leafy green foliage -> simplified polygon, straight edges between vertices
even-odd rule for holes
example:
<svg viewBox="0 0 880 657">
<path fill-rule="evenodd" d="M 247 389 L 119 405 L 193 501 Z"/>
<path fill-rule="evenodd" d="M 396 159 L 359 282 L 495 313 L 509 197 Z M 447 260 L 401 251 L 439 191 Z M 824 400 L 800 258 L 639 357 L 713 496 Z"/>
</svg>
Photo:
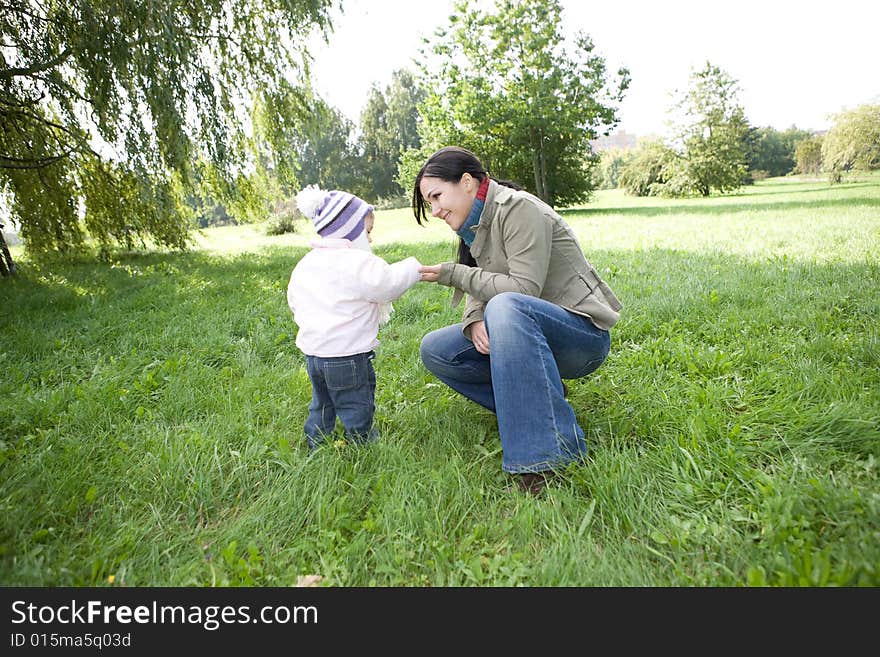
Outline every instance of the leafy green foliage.
<svg viewBox="0 0 880 657">
<path fill-rule="evenodd" d="M 555 0 L 497 1 L 492 12 L 472 8 L 468 2 L 459 2 L 448 26 L 437 31 L 432 49 L 435 58 L 426 62 L 423 72 L 431 93 L 422 108 L 424 152 L 451 144 L 463 145 L 478 154 L 493 176 L 515 180 L 551 204 L 566 205 L 586 199 L 593 187 L 591 170 L 596 160 L 588 142 L 601 134 L 607 134 L 617 123 L 615 104 L 621 100 L 630 80 L 627 69 L 618 70 L 616 83 L 608 80 L 604 59 L 594 52 L 594 45 L 587 35 L 579 34 L 573 45 L 565 43 L 560 28 L 563 21 L 561 5 Z"/>
<path fill-rule="evenodd" d="M 760 172 L 765 177 L 775 177 L 787 175 L 795 169 L 796 163 L 796 151 L 798 144 L 813 137 L 813 133 L 793 127 L 783 132 L 770 127 L 750 128 L 748 139 L 747 165 L 750 173 Z"/>
<path fill-rule="evenodd" d="M 285 132 L 285 157 L 289 158 L 300 187 L 313 183 L 325 189 L 343 189 L 360 196 L 366 195 L 369 191 L 369 181 L 363 170 L 363 159 L 357 142 L 355 125 L 337 109 L 330 106 L 322 99 L 316 97 L 311 100 L 309 112 L 299 124 L 290 124 Z"/>
<path fill-rule="evenodd" d="M 252 163 L 244 146 L 249 125 L 239 108 L 250 106 L 251 93 L 273 93 L 285 75 L 299 72 L 297 36 L 315 26 L 326 26 L 329 0 L 140 0 L 132 2 L 22 0 L 4 5 L 0 26 L 4 46 L 0 60 L 0 184 L 12 199 L 12 210 L 28 248 L 36 252 L 78 249 L 89 235 L 104 247 L 117 243 L 128 245 L 147 238 L 169 247 L 184 246 L 191 219 L 184 200 L 200 160 L 209 164 L 226 190 Z M 279 34 L 292 35 L 292 40 L 278 39 Z"/>
<path fill-rule="evenodd" d="M 397 184 L 404 190 L 404 194 L 409 198 L 417 175 L 421 167 L 436 148 L 435 144 L 440 143 L 428 140 L 423 142 L 419 148 L 411 148 L 405 151 L 401 154 L 398 166 L 398 172 L 396 180 Z M 459 143 L 454 140 L 448 143 Z"/>
<path fill-rule="evenodd" d="M 819 135 L 806 140 L 799 142 L 795 151 L 795 157 L 797 162 L 795 172 L 802 174 L 816 174 L 820 173 L 823 167 L 822 156 L 822 146 L 825 136 Z"/>
<path fill-rule="evenodd" d="M 653 195 L 679 197 L 694 195 L 707 196 L 713 191 L 725 192 L 739 188 L 748 178 L 747 164 L 749 152 L 757 150 L 760 137 L 750 130 L 738 98 L 737 84 L 727 73 L 707 62 L 703 68 L 692 72 L 688 90 L 680 95 L 673 110 L 676 133 L 671 146 L 658 142 L 645 144 L 622 169 L 620 183 L 630 194 L 638 196 Z"/>
<path fill-rule="evenodd" d="M 266 234 L 271 235 L 279 235 L 297 232 L 300 226 L 306 224 L 307 220 L 297 208 L 294 199 L 288 199 L 282 202 L 277 202 L 273 212 L 269 220 L 266 224 Z"/>
<path fill-rule="evenodd" d="M 692 72 L 689 89 L 679 99 L 676 107 L 678 114 L 676 139 L 683 149 L 684 166 L 677 171 L 685 178 L 686 184 L 676 184 L 675 196 L 692 191 L 706 197 L 714 190 L 724 192 L 740 187 L 746 176 L 746 147 L 749 127 L 742 107 L 738 99 L 739 90 L 736 81 L 718 67 L 707 61 L 703 68 Z"/>
<path fill-rule="evenodd" d="M 620 187 L 633 196 L 641 196 L 658 195 L 658 190 L 668 180 L 670 163 L 675 160 L 677 156 L 675 152 L 660 140 L 644 140 L 638 144 L 628 160 L 622 165 L 618 182 Z"/>
<path fill-rule="evenodd" d="M 599 155 L 598 171 L 596 173 L 596 187 L 599 189 L 616 189 L 618 186 L 621 172 L 625 164 L 631 159 L 633 155 L 631 151 L 623 151 L 615 149 L 603 150 Z"/>
<path fill-rule="evenodd" d="M 374 84 L 371 89 L 360 118 L 361 138 L 364 165 L 368 168 L 371 188 L 368 196 L 371 200 L 394 193 L 396 185 L 394 179 L 396 173 L 399 148 L 396 142 L 394 128 L 388 122 L 388 104 L 382 91 Z"/>
<path fill-rule="evenodd" d="M 834 123 L 822 141 L 822 158 L 825 169 L 831 172 L 838 182 L 841 172 L 852 170 L 866 171 L 880 168 L 880 105 L 863 105 L 853 110 L 836 115 Z"/>
<path fill-rule="evenodd" d="M 409 149 L 418 149 L 421 143 L 418 131 L 419 114 L 418 109 L 426 95 L 410 72 L 403 70 L 393 72 L 391 83 L 383 93 L 377 86 L 373 86 L 360 118 L 361 142 L 363 157 L 363 175 L 369 179 L 371 188 L 365 198 L 374 201 L 403 195 L 405 189 L 396 180 L 401 153 Z"/>
</svg>

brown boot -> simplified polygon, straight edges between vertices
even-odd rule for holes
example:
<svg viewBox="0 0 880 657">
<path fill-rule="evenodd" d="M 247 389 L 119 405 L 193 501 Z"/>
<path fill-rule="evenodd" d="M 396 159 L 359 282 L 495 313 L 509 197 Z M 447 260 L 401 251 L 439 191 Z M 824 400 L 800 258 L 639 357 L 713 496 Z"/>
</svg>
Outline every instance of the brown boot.
<svg viewBox="0 0 880 657">
<path fill-rule="evenodd" d="M 520 490 L 536 496 L 542 492 L 547 482 L 547 478 L 544 472 L 538 472 L 534 473 L 523 473 L 516 475 L 517 483 Z"/>
</svg>

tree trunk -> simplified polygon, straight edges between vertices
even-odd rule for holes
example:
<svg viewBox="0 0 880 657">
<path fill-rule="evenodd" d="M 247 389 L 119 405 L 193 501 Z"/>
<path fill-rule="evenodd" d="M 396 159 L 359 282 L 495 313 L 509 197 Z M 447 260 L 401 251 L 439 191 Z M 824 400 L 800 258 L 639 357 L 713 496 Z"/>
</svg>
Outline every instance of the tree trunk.
<svg viewBox="0 0 880 657">
<path fill-rule="evenodd" d="M 3 225 L 0 223 L 0 275 L 7 276 L 16 272 L 16 267 L 2 232 Z"/>
<path fill-rule="evenodd" d="M 546 163 L 543 146 L 543 140 L 540 134 L 536 135 L 532 133 L 532 157 L 533 175 L 535 183 L 535 190 L 538 197 L 547 202 L 546 173 Z"/>
<path fill-rule="evenodd" d="M 542 181 L 540 198 L 548 204 L 552 206 L 552 200 L 550 197 L 547 178 L 547 173 L 546 152 L 544 148 L 544 142 L 542 138 L 539 152 L 539 156 L 541 180 Z"/>
<path fill-rule="evenodd" d="M 532 157 L 533 176 L 535 185 L 536 195 L 542 198 L 542 180 L 540 174 L 539 157 L 537 152 L 533 146 Z"/>
</svg>

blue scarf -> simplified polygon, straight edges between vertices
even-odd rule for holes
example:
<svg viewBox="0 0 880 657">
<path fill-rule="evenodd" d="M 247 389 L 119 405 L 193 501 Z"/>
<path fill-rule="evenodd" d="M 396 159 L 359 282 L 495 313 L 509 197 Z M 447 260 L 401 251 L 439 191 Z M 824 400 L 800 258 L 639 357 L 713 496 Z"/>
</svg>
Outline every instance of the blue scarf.
<svg viewBox="0 0 880 657">
<path fill-rule="evenodd" d="M 462 226 L 456 232 L 469 248 L 475 238 L 475 227 L 478 225 L 485 202 L 490 179 L 487 176 L 481 183 L 469 214 Z"/>
</svg>

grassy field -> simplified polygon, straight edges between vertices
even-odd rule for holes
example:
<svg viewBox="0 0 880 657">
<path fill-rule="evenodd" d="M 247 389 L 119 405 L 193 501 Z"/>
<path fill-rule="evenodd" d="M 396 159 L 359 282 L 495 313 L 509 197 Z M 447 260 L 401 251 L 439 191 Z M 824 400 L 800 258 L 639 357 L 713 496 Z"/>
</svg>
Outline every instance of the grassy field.
<svg viewBox="0 0 880 657">
<path fill-rule="evenodd" d="M 300 432 L 311 392 L 284 295 L 290 270 L 305 250 L 311 232 L 266 238 L 256 226 L 206 230 L 190 254 L 132 253 L 107 266 L 88 259 L 41 265 L 20 258 L 20 275 L 0 282 L 0 395 L 0 585 L 212 586 L 221 585 L 286 586 L 309 574 L 332 586 L 780 586 L 880 585 L 880 177 L 831 187 L 823 182 L 770 179 L 734 195 L 690 200 L 633 199 L 613 190 L 565 213 L 589 257 L 625 304 L 608 361 L 592 376 L 568 384 L 592 452 L 537 499 L 508 489 L 494 416 L 441 386 L 418 361 L 418 343 L 424 332 L 458 320 L 448 288 L 420 283 L 396 303 L 393 320 L 380 331 L 377 404 L 381 441 L 365 448 L 336 443 L 309 454 Z M 391 262 L 411 254 L 430 264 L 453 258 L 452 236 L 440 221 L 419 229 L 408 210 L 378 212 L 374 249 Z"/>
</svg>

